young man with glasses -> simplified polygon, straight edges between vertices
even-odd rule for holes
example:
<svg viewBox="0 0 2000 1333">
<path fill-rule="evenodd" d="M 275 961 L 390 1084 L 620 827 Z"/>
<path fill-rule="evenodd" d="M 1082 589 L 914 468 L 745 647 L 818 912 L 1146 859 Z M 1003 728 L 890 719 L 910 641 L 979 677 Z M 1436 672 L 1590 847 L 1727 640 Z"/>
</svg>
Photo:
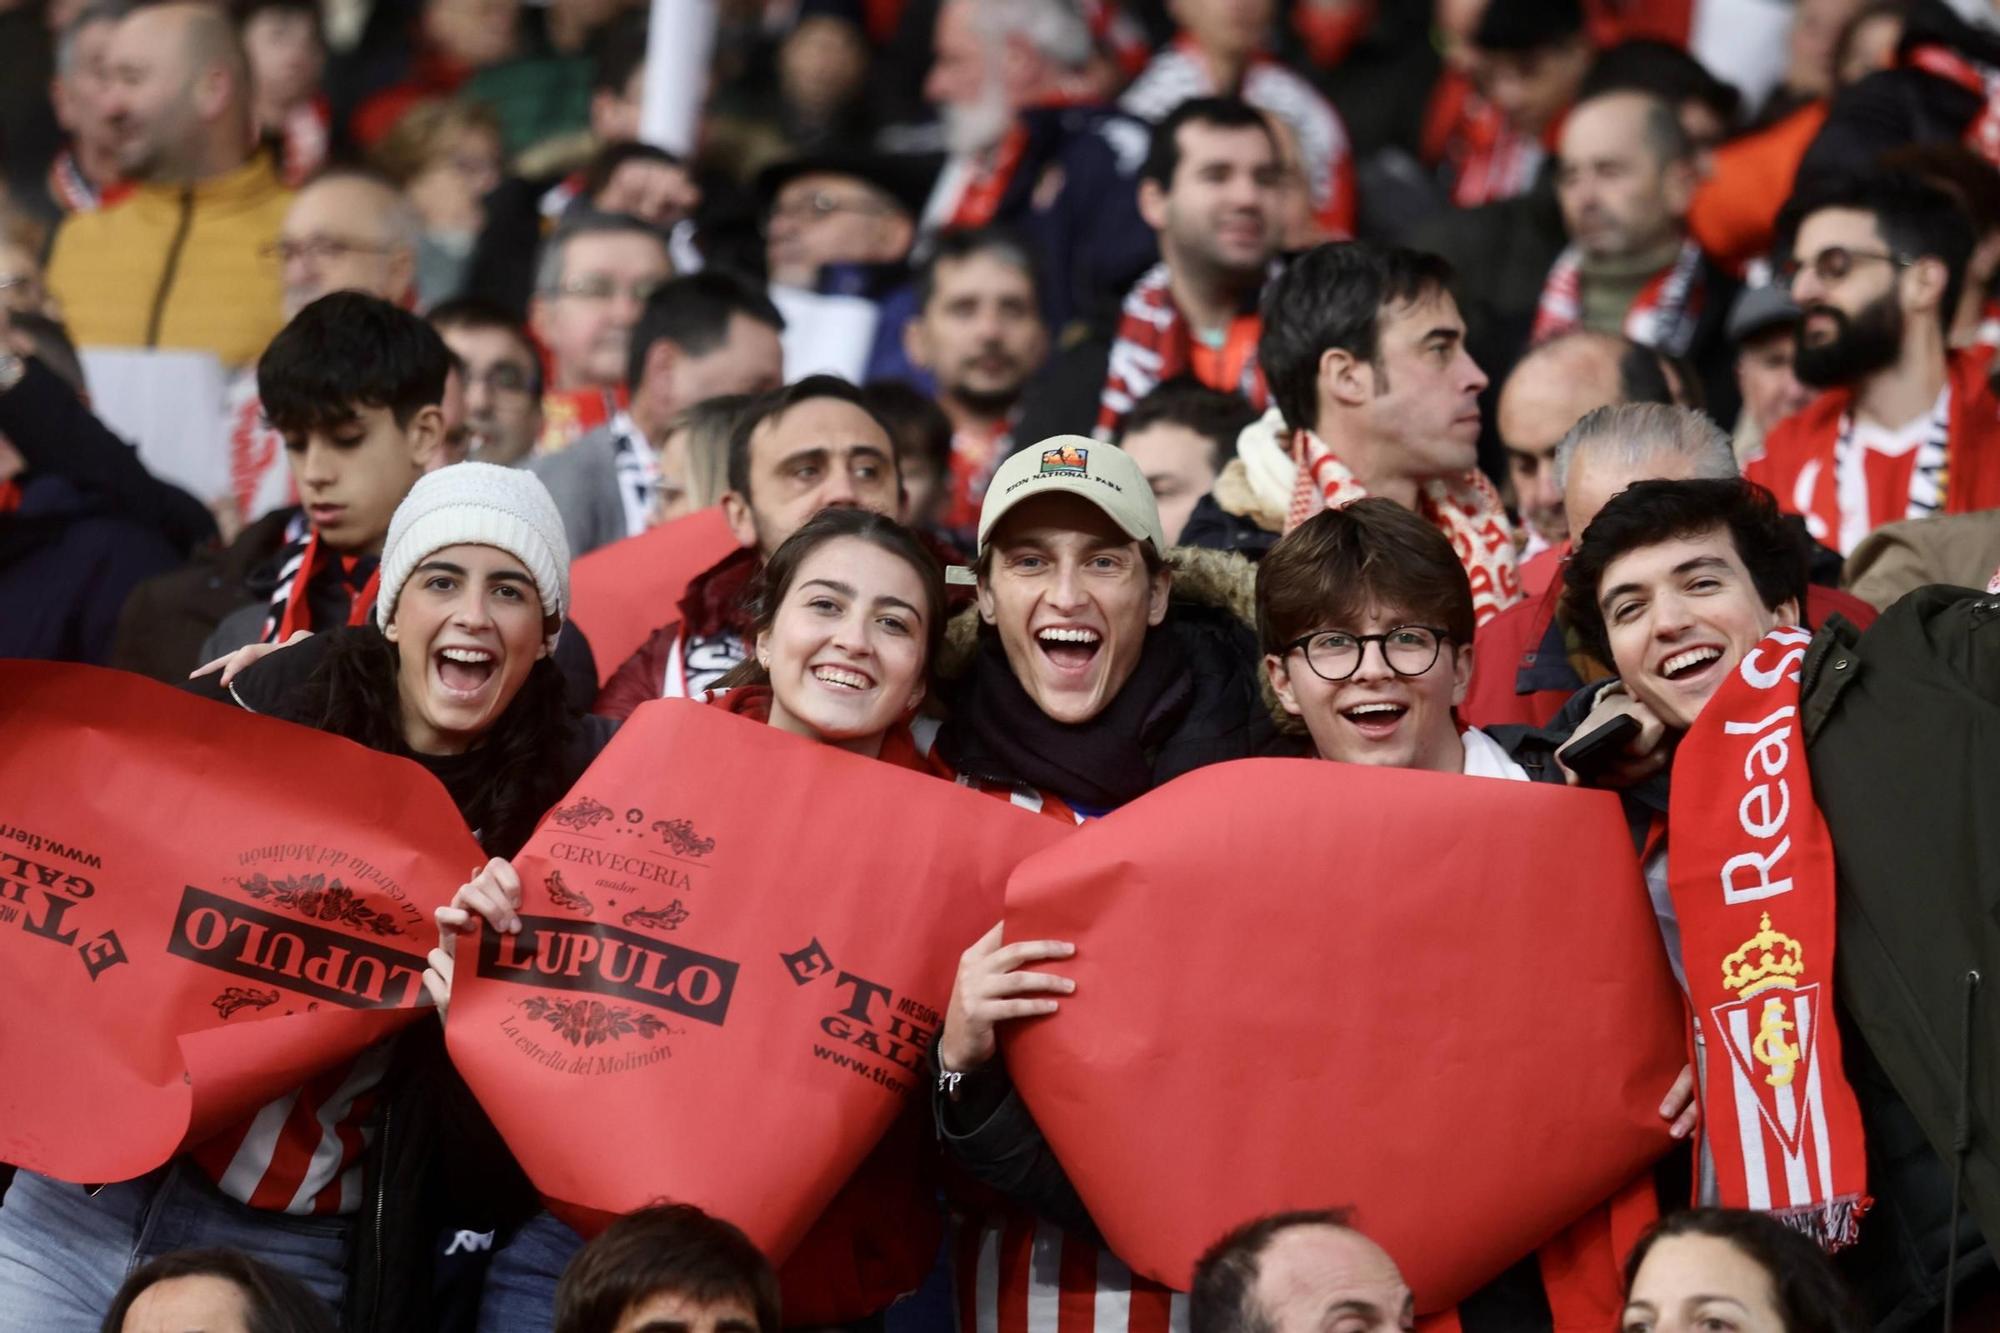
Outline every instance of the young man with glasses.
<svg viewBox="0 0 2000 1333">
<path fill-rule="evenodd" d="M 542 375 L 537 350 L 525 329 L 506 310 L 478 297 L 459 297 L 432 308 L 427 321 L 440 333 L 450 351 L 464 363 L 464 402 L 471 460 L 510 466 L 524 464 L 541 430 Z"/>
<path fill-rule="evenodd" d="M 567 446 L 588 431 L 606 423 L 623 405 L 631 334 L 650 295 L 674 273 L 667 243 L 658 231 L 633 217 L 593 213 L 565 222 L 545 243 L 538 262 L 535 293 L 530 306 L 530 327 L 549 355 L 549 383 L 543 401 L 544 431 L 539 447 L 549 453 Z"/>
<path fill-rule="evenodd" d="M 1913 177 L 1878 173 L 1821 183 L 1795 196 L 1785 210 L 1792 257 L 1785 269 L 1800 316 L 1794 374 L 1807 386 L 1828 390 L 1805 409 L 1771 428 L 1761 456 L 1746 464 L 1745 476 L 1771 489 L 1782 507 L 1804 516 L 1814 539 L 1847 555 L 1872 529 L 1897 520 L 1967 512 L 2000 504 L 2000 403 L 1988 380 L 1991 349 L 1949 350 L 1947 336 L 1974 241 L 1971 225 L 1948 194 Z"/>
</svg>

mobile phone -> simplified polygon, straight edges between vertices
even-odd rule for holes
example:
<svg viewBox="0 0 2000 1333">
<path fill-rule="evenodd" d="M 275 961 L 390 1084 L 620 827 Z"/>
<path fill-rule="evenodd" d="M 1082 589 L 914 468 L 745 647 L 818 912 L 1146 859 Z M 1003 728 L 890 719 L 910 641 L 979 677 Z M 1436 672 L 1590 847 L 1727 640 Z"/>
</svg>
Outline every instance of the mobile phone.
<svg viewBox="0 0 2000 1333">
<path fill-rule="evenodd" d="M 1640 734 L 1641 726 L 1637 719 L 1628 713 L 1621 714 L 1584 735 L 1575 739 L 1558 751 L 1558 759 L 1581 779 L 1588 780 L 1598 775 L 1622 754 L 1626 745 Z"/>
</svg>

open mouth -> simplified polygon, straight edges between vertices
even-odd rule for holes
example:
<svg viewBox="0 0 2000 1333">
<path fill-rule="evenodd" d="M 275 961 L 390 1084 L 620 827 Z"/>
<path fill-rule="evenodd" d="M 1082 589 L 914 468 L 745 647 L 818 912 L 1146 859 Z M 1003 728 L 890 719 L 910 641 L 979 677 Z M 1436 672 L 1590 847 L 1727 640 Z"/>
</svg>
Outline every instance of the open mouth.
<svg viewBox="0 0 2000 1333">
<path fill-rule="evenodd" d="M 1065 671 L 1081 671 L 1090 665 L 1102 647 L 1102 636 L 1095 630 L 1079 627 L 1052 627 L 1036 632 L 1036 641 L 1044 655 L 1059 669 Z"/>
<path fill-rule="evenodd" d="M 1659 675 L 1670 681 L 1682 682 L 1695 678 L 1723 657 L 1721 648 L 1711 645 L 1700 645 L 1669 656 L 1662 661 L 1657 669 Z"/>
<path fill-rule="evenodd" d="M 1364 735 L 1372 739 L 1381 739 L 1393 734 L 1409 710 L 1407 705 L 1384 701 L 1360 703 L 1340 710 L 1340 715 Z"/>
<path fill-rule="evenodd" d="M 492 679 L 498 666 L 495 657 L 489 650 L 467 647 L 449 647 L 438 650 L 434 657 L 434 665 L 438 680 L 445 693 L 463 703 L 476 698 Z"/>
<path fill-rule="evenodd" d="M 814 679 L 833 688 L 860 692 L 873 688 L 874 680 L 862 672 L 849 668 L 830 665 L 821 665 L 813 668 L 811 673 Z"/>
</svg>

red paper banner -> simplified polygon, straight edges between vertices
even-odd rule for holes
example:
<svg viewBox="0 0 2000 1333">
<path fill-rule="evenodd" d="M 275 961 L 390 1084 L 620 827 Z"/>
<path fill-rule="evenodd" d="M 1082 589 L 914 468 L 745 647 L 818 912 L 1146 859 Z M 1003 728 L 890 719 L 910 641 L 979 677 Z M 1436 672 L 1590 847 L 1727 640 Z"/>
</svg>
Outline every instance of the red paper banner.
<svg viewBox="0 0 2000 1333">
<path fill-rule="evenodd" d="M 1657 1106 L 1684 1062 L 1682 1008 L 1616 797 L 1543 785 L 1301 760 L 1257 760 L 1205 768 L 1123 808 L 1019 866 L 1007 889 L 1006 937 L 1070 939 L 1076 957 L 1051 968 L 1079 982 L 1057 1015 L 1010 1028 L 1005 1053 L 1014 1080 L 1114 1252 L 1143 1274 L 1185 1290 L 1198 1254 L 1231 1227 L 1272 1210 L 1343 1205 L 1396 1258 L 1425 1313 L 1451 1307 L 1610 1195 L 1670 1145 Z"/>
<path fill-rule="evenodd" d="M 390 1033 L 420 1010 L 424 955 L 436 936 L 430 913 L 482 857 L 442 786 L 418 766 L 316 731 L 228 708 L 127 673 L 70 665 L 0 662 L 0 710 L 8 743 L 0 751 L 0 1013 L 0 1160 L 67 1180 L 99 1183 L 134 1178 Z"/>
<path fill-rule="evenodd" d="M 521 934 L 486 933 L 462 946 L 446 1038 L 455 1062 L 550 1205 L 581 1227 L 663 1197 L 696 1203 L 739 1224 L 774 1260 L 782 1262 L 913 1095 L 925 1090 L 924 1055 L 938 1028 L 961 952 L 999 917 L 1008 869 L 1069 830 L 948 782 L 823 746 L 711 707 L 671 699 L 642 705 L 516 859 L 525 894 Z"/>
<path fill-rule="evenodd" d="M 679 618 L 678 604 L 691 580 L 740 548 L 718 506 L 700 510 L 632 537 L 609 544 L 576 559 L 572 565 L 570 619 L 581 628 L 591 644 L 601 687 L 654 630 Z"/>
</svg>

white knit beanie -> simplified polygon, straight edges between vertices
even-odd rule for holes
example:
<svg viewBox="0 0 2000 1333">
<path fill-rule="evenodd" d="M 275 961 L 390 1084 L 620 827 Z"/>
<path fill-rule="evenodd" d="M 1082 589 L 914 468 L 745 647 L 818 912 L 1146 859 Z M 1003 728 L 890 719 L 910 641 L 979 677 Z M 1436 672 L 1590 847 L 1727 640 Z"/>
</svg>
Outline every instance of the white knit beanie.
<svg viewBox="0 0 2000 1333">
<path fill-rule="evenodd" d="M 404 584 L 419 564 L 438 551 L 459 544 L 489 545 L 517 557 L 533 577 L 545 617 L 564 618 L 568 606 L 570 554 L 562 519 L 544 483 L 530 472 L 486 463 L 458 462 L 419 478 L 393 514 L 382 556 L 377 607 L 378 626 L 387 631 Z M 557 634 L 551 631 L 545 642 L 552 651 Z"/>
</svg>

